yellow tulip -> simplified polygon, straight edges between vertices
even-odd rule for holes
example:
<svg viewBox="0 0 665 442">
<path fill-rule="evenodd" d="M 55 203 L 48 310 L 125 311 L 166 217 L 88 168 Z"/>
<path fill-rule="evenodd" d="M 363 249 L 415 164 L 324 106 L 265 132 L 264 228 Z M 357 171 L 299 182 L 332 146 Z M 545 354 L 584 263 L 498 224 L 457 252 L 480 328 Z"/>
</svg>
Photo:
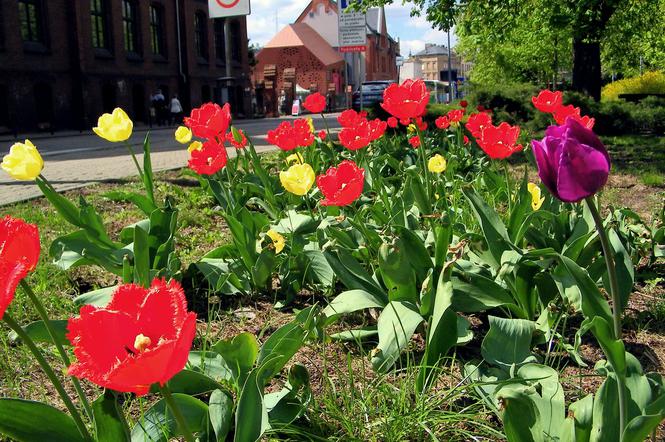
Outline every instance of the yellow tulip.
<svg viewBox="0 0 665 442">
<path fill-rule="evenodd" d="M 438 154 L 436 154 L 429 159 L 428 164 L 428 168 L 430 172 L 437 173 L 441 173 L 445 171 L 447 166 L 447 163 L 444 157 Z"/>
<path fill-rule="evenodd" d="M 182 144 L 186 144 L 190 142 L 192 138 L 192 133 L 190 129 L 188 127 L 184 126 L 179 126 L 175 132 L 175 137 L 176 141 Z"/>
<path fill-rule="evenodd" d="M 295 164 L 285 171 L 280 171 L 280 180 L 284 188 L 293 194 L 301 196 L 306 195 L 314 183 L 315 179 L 315 174 L 312 168 L 309 164 Z"/>
<path fill-rule="evenodd" d="M 303 156 L 299 153 L 295 153 L 290 155 L 286 157 L 286 163 L 289 165 L 296 163 L 297 164 L 303 164 L 304 162 Z"/>
<path fill-rule="evenodd" d="M 275 248 L 275 253 L 279 253 L 284 249 L 285 245 L 285 238 L 280 234 L 272 229 L 270 229 L 266 234 L 272 241 Z"/>
<path fill-rule="evenodd" d="M 203 145 L 202 142 L 198 141 L 195 141 L 191 143 L 188 148 L 188 152 L 191 153 L 196 150 L 200 150 L 201 149 Z"/>
<path fill-rule="evenodd" d="M 27 138 L 24 143 L 16 143 L 11 146 L 9 154 L 5 155 L 1 164 L 2 169 L 10 175 L 13 179 L 24 181 L 33 180 L 41 173 L 44 164 L 43 160 L 36 147 Z"/>
<path fill-rule="evenodd" d="M 98 125 L 92 129 L 97 135 L 111 142 L 121 142 L 127 140 L 132 135 L 133 123 L 123 109 L 119 108 L 115 108 L 111 114 L 103 114 L 98 120 Z"/>
<path fill-rule="evenodd" d="M 417 134 L 417 128 L 415 124 L 409 124 L 407 128 L 407 134 L 410 136 Z"/>
<path fill-rule="evenodd" d="M 544 197 L 541 197 L 541 191 L 540 187 L 533 183 L 528 183 L 527 187 L 528 191 L 531 195 L 532 201 L 531 206 L 534 211 L 538 210 L 542 205 L 544 201 Z"/>
<path fill-rule="evenodd" d="M 315 131 L 314 122 L 313 124 L 313 119 L 310 117 L 308 117 L 307 120 L 309 126 L 312 133 L 316 132 Z"/>
</svg>

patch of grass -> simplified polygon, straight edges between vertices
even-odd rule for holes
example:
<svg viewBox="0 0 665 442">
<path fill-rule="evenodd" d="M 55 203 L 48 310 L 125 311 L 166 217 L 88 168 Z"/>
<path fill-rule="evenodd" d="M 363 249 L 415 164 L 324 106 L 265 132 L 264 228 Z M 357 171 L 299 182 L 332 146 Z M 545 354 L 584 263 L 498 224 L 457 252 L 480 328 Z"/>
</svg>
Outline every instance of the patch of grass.
<svg viewBox="0 0 665 442">
<path fill-rule="evenodd" d="M 651 171 L 646 171 L 641 173 L 640 174 L 640 178 L 643 184 L 647 186 L 656 187 L 661 187 L 665 186 L 665 176 L 664 174 Z"/>
<path fill-rule="evenodd" d="M 374 376 L 366 357 L 359 358 L 348 354 L 346 371 L 341 366 L 335 369 L 337 376 L 330 376 L 326 373 L 321 377 L 323 384 L 308 415 L 310 419 L 310 426 L 294 426 L 287 435 L 299 440 L 358 441 L 384 441 L 477 440 L 495 440 L 505 438 L 496 426 L 490 411 L 479 401 L 469 396 L 470 386 L 454 374 L 454 361 L 435 376 L 437 383 L 430 391 L 420 395 L 415 389 L 415 381 L 420 368 L 414 361 L 412 355 L 404 355 L 407 359 L 406 366 L 386 375 Z"/>
</svg>

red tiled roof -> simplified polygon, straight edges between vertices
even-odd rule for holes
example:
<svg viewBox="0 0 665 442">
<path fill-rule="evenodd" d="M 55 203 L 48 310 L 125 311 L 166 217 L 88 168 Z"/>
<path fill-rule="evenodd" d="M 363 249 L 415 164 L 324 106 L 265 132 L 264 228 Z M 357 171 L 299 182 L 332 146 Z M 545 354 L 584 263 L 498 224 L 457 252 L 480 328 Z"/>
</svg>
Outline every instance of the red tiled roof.
<svg viewBox="0 0 665 442">
<path fill-rule="evenodd" d="M 263 49 L 291 47 L 296 47 L 303 46 L 316 57 L 326 66 L 332 65 L 343 61 L 341 55 L 326 42 L 315 30 L 305 23 L 294 23 L 286 26 L 265 45 Z"/>
</svg>

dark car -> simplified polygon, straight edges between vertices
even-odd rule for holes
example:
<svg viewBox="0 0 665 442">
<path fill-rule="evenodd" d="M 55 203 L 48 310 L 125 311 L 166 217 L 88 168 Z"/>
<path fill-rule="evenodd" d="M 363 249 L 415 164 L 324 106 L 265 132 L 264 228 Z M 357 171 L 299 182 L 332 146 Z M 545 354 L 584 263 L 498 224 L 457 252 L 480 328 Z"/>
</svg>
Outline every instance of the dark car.
<svg viewBox="0 0 665 442">
<path fill-rule="evenodd" d="M 362 108 L 370 108 L 376 104 L 383 101 L 383 91 L 391 84 L 395 81 L 367 81 L 362 84 Z M 352 96 L 352 108 L 357 111 L 359 111 L 361 107 L 361 103 L 360 90 L 356 90 Z"/>
</svg>

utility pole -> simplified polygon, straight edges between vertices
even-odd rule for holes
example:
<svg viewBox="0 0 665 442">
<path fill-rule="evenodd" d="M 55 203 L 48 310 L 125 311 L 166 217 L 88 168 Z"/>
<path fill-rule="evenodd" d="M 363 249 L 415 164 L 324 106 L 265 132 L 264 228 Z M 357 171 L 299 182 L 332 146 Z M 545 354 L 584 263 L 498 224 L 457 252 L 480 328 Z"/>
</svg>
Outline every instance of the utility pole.
<svg viewBox="0 0 665 442">
<path fill-rule="evenodd" d="M 449 104 L 452 100 L 453 96 L 452 71 L 451 54 L 450 31 L 450 27 L 447 32 L 448 57 L 448 71 L 449 89 L 448 100 Z"/>
</svg>

